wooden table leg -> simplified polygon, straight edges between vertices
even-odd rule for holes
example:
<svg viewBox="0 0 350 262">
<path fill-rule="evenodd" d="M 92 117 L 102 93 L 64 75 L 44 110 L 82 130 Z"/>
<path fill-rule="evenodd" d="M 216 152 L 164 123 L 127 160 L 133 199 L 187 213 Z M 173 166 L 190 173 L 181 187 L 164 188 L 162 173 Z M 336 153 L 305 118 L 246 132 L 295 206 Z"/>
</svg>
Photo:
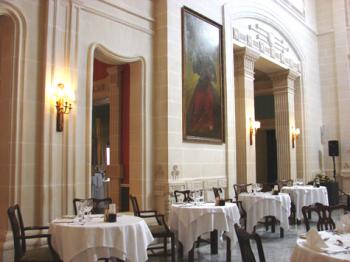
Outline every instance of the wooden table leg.
<svg viewBox="0 0 350 262">
<path fill-rule="evenodd" d="M 283 238 L 284 236 L 284 230 L 281 226 L 280 228 L 280 238 Z"/>
<path fill-rule="evenodd" d="M 189 262 L 193 262 L 194 260 L 194 245 L 192 248 L 188 253 L 188 260 Z"/>
<path fill-rule="evenodd" d="M 218 232 L 217 230 L 213 230 L 210 234 L 210 240 L 211 250 L 211 254 L 218 254 Z"/>
<path fill-rule="evenodd" d="M 180 257 L 183 257 L 183 246 L 181 242 L 179 241 L 177 242 L 178 246 L 178 253 Z"/>
</svg>

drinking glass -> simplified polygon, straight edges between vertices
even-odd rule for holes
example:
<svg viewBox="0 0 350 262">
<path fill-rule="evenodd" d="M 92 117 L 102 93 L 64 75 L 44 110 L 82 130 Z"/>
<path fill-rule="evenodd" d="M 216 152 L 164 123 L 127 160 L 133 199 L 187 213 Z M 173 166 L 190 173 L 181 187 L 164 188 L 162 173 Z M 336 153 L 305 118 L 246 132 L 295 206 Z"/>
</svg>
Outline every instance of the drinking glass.
<svg viewBox="0 0 350 262">
<path fill-rule="evenodd" d="M 304 185 L 303 179 L 299 178 L 297 180 L 297 185 L 301 186 Z"/>
<path fill-rule="evenodd" d="M 84 215 L 86 216 L 85 218 L 89 221 L 91 217 L 90 217 L 93 206 L 93 200 L 91 199 L 87 199 L 85 200 L 84 201 Z"/>
<path fill-rule="evenodd" d="M 262 184 L 258 183 L 256 183 L 256 191 L 259 192 L 262 190 Z"/>
<path fill-rule="evenodd" d="M 254 195 L 255 195 L 257 188 L 256 184 L 252 184 L 252 191 Z"/>
</svg>

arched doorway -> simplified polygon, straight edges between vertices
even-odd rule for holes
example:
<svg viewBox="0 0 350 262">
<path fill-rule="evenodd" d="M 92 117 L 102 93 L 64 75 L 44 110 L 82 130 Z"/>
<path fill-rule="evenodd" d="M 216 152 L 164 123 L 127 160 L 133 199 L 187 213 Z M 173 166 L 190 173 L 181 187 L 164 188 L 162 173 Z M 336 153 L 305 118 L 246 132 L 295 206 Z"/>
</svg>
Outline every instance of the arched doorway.
<svg viewBox="0 0 350 262">
<path fill-rule="evenodd" d="M 119 211 L 129 211 L 129 194 L 135 194 L 141 201 L 142 197 L 142 142 L 142 131 L 141 127 L 142 117 L 141 97 L 142 89 L 142 61 L 139 59 L 127 59 L 117 56 L 101 46 L 97 46 L 94 50 L 93 55 L 93 69 L 92 73 L 93 83 L 91 105 L 91 161 L 92 181 L 91 196 L 96 198 L 111 197 L 113 202 L 119 207 Z"/>
</svg>

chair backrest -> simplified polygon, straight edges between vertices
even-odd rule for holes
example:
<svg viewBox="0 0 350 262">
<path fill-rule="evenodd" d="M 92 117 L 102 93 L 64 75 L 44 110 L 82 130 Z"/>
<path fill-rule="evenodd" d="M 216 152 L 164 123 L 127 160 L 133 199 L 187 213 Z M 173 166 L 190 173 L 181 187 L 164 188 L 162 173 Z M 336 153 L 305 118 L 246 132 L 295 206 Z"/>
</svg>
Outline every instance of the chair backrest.
<svg viewBox="0 0 350 262">
<path fill-rule="evenodd" d="M 293 180 L 291 179 L 288 179 L 284 180 L 279 180 L 278 183 L 279 190 L 281 190 L 282 187 L 287 186 L 293 186 Z"/>
<path fill-rule="evenodd" d="M 136 216 L 140 216 L 140 210 L 137 199 L 135 196 L 131 195 L 129 195 L 132 205 L 135 217 Z"/>
<path fill-rule="evenodd" d="M 14 245 L 15 253 L 15 261 L 19 261 L 26 251 L 26 243 L 24 238 L 25 234 L 23 221 L 19 205 L 17 203 L 16 205 L 9 207 L 7 212 L 10 222 L 13 234 Z"/>
<path fill-rule="evenodd" d="M 92 213 L 95 214 L 104 214 L 105 210 L 109 208 L 109 204 L 113 203 L 111 198 L 105 198 L 101 199 L 93 198 L 93 206 Z"/>
<path fill-rule="evenodd" d="M 253 184 L 234 184 L 233 186 L 235 194 L 236 199 L 238 200 L 238 195 L 241 193 L 248 192 L 248 188 L 253 186 L 251 185 Z"/>
<path fill-rule="evenodd" d="M 77 212 L 81 201 L 88 200 L 92 200 L 92 198 L 85 199 L 79 198 L 74 198 L 73 201 L 73 206 L 75 215 L 77 215 Z"/>
<path fill-rule="evenodd" d="M 212 189 L 214 193 L 215 198 L 217 198 L 221 199 L 220 193 L 222 193 L 222 189 L 220 188 L 213 187 Z"/>
<path fill-rule="evenodd" d="M 255 233 L 251 234 L 250 234 L 246 231 L 238 226 L 238 224 L 235 224 L 235 229 L 237 236 L 240 248 L 242 259 L 243 262 L 255 262 L 256 260 L 250 244 L 250 240 L 252 239 L 256 241 L 258 251 L 259 259 L 260 262 L 265 262 L 265 258 L 261 240 L 259 235 Z"/>
<path fill-rule="evenodd" d="M 326 206 L 320 203 L 315 203 L 317 204 L 302 207 L 302 211 L 304 219 L 305 226 L 307 232 L 310 228 L 310 226 L 308 217 L 308 213 L 315 212 L 317 213 L 318 217 L 317 225 L 317 229 L 318 231 L 325 230 L 331 230 L 335 229 L 336 226 L 334 221 L 332 217 L 332 212 L 336 210 L 343 210 L 344 214 L 346 211 L 346 206 L 344 205 Z"/>
<path fill-rule="evenodd" d="M 191 198 L 190 194 L 191 194 L 190 190 L 176 190 L 174 191 L 175 201 L 178 202 L 180 201 L 180 196 L 184 197 L 183 198 L 182 201 L 185 202 L 191 202 L 195 201 Z"/>
<path fill-rule="evenodd" d="M 262 192 L 271 192 L 274 187 L 275 184 L 273 183 L 262 183 L 261 193 Z"/>
</svg>

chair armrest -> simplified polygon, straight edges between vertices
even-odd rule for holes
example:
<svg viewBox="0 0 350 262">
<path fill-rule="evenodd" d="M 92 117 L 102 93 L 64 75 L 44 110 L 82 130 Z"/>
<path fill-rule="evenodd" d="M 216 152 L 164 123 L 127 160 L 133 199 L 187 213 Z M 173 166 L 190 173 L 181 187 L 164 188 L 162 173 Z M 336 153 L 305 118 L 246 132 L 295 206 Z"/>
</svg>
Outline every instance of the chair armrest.
<svg viewBox="0 0 350 262">
<path fill-rule="evenodd" d="M 47 226 L 31 226 L 29 227 L 24 227 L 24 229 L 25 231 L 30 230 L 42 230 L 49 229 L 49 227 Z"/>
<path fill-rule="evenodd" d="M 168 233 L 171 233 L 171 231 L 168 226 L 165 220 L 165 216 L 162 214 L 159 214 L 155 215 L 156 220 L 158 221 L 159 225 L 164 225 L 164 226 Z"/>
</svg>

